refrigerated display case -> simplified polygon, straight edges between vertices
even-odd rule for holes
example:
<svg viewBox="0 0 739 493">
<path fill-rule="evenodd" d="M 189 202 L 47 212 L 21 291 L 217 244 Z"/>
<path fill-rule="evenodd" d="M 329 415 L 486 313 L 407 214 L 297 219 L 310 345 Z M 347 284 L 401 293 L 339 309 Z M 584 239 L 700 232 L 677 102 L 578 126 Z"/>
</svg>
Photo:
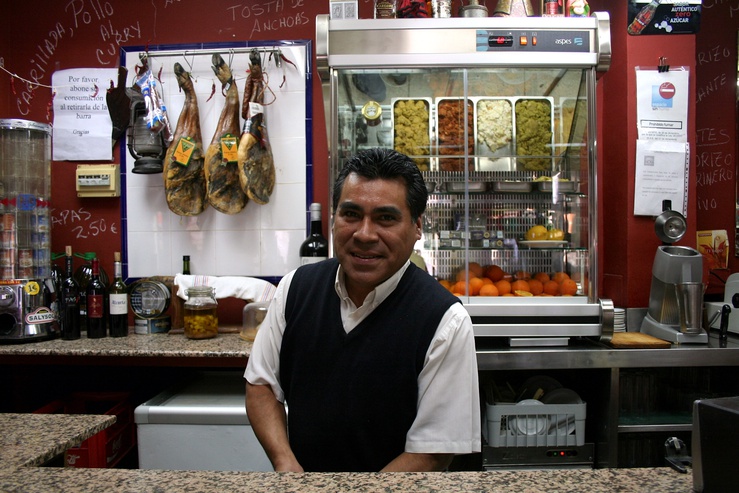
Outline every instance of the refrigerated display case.
<svg viewBox="0 0 739 493">
<path fill-rule="evenodd" d="M 415 247 L 430 273 L 459 296 L 470 313 L 477 337 L 501 338 L 511 345 L 566 345 L 571 337 L 609 338 L 613 330 L 613 304 L 598 297 L 598 269 L 595 76 L 610 66 L 610 27 L 608 13 L 599 13 L 587 18 L 466 18 L 366 20 L 330 20 L 327 15 L 317 17 L 317 68 L 322 81 L 330 155 L 329 176 L 332 183 L 347 158 L 364 147 L 390 147 L 412 156 L 423 174 L 430 194 L 421 239 Z"/>
</svg>

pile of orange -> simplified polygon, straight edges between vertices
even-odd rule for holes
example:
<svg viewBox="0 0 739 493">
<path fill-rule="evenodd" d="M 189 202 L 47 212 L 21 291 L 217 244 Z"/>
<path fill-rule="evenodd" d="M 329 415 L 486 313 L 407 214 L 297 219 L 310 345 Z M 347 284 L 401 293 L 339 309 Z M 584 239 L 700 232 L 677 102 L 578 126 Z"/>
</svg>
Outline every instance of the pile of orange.
<svg viewBox="0 0 739 493">
<path fill-rule="evenodd" d="M 557 272 L 550 275 L 545 272 L 537 272 L 533 274 L 523 270 L 519 270 L 513 274 L 508 273 L 499 266 L 495 265 L 487 265 L 483 266 L 475 262 L 470 262 L 465 269 L 461 269 L 456 272 L 452 280 L 443 279 L 439 281 L 445 288 L 454 294 L 462 296 L 575 296 L 578 292 L 578 283 L 565 272 Z"/>
</svg>

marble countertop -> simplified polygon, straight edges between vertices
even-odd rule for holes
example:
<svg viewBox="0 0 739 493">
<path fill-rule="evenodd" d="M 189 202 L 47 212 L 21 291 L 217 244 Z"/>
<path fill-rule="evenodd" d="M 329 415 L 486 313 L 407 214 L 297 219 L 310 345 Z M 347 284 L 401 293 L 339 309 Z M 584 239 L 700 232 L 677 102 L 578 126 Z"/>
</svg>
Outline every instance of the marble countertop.
<svg viewBox="0 0 739 493">
<path fill-rule="evenodd" d="M 679 492 L 691 492 L 692 478 L 690 474 L 680 474 L 669 468 L 536 470 L 477 472 L 417 473 L 307 473 L 303 474 L 259 472 L 175 471 L 124 469 L 88 469 L 64 467 L 36 467 L 112 424 L 116 418 L 111 416 L 0 414 L 0 492 L 42 493 L 70 491 L 81 492 L 119 492 L 156 493 L 173 492 L 210 493 L 214 491 L 245 492 L 298 492 L 304 493 L 349 491 L 364 492 L 492 492 L 496 491 L 557 492 L 587 492 L 591 493 L 620 491 Z"/>
<path fill-rule="evenodd" d="M 115 423 L 117 417 L 113 415 L 90 415 L 82 414 L 76 415 L 54 414 L 20 414 L 9 413 L 0 415 L 0 468 L 6 468 L 42 465 L 63 452 L 69 448 L 78 446 L 85 440 Z"/>
<path fill-rule="evenodd" d="M 227 329 L 214 338 L 197 340 L 186 338 L 182 332 L 174 332 L 158 334 L 136 334 L 131 332 L 127 337 L 91 339 L 84 337 L 73 341 L 54 339 L 45 341 L 0 345 L 0 357 L 101 357 L 118 359 L 123 358 L 174 358 L 239 360 L 239 366 L 243 366 L 251 351 L 252 343 L 244 340 L 233 329 Z"/>
<path fill-rule="evenodd" d="M 387 493 L 429 492 L 463 493 L 520 492 L 535 493 L 580 492 L 597 493 L 630 492 L 669 493 L 690 492 L 692 488 L 691 474 L 681 474 L 665 468 L 627 469 L 510 471 L 504 472 L 395 473 L 299 473 L 184 471 L 26 468 L 5 473 L 0 469 L 0 492 L 42 493 L 74 491 L 79 492 L 107 492 L 165 493 L 169 492 L 210 493 L 217 491 L 253 493 L 297 492 L 304 493 L 348 492 Z"/>
</svg>

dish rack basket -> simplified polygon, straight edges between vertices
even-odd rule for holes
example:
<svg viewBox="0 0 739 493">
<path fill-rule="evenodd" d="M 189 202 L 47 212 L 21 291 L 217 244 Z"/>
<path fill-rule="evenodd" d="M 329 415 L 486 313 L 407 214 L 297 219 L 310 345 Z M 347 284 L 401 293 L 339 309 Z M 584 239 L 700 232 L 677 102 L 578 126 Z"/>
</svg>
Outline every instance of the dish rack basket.
<svg viewBox="0 0 739 493">
<path fill-rule="evenodd" d="M 485 438 L 490 446 L 497 447 L 583 446 L 585 442 L 585 430 L 586 402 L 575 404 L 545 404 L 541 405 L 506 403 L 492 404 L 486 404 L 486 423 L 487 427 Z"/>
</svg>

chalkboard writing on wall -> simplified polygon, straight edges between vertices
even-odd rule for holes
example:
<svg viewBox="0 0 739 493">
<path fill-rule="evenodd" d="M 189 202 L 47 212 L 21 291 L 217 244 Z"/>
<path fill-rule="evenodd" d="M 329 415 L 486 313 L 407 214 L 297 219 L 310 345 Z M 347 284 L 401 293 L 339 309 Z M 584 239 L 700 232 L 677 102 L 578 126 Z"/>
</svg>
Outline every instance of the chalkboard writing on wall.
<svg viewBox="0 0 739 493">
<path fill-rule="evenodd" d="M 3 14 L 0 18 L 0 66 L 13 75 L 0 71 L 0 117 L 51 122 L 50 105 L 52 100 L 51 75 L 55 70 L 86 67 L 114 68 L 118 66 L 122 47 L 152 45 L 314 39 L 315 15 L 329 13 L 329 0 L 152 0 L 144 2 L 125 0 L 37 0 L 31 3 L 19 1 L 3 2 Z M 52 206 L 55 216 L 61 217 L 63 211 L 85 210 L 99 223 L 121 225 L 121 207 L 118 198 L 80 199 L 76 196 L 74 178 L 77 163 L 55 161 L 52 166 Z M 121 247 L 121 228 L 107 228 L 96 235 L 81 234 L 72 227 L 59 224 L 52 228 L 52 250 L 59 251 L 68 243 L 77 251 L 97 251 L 105 268 L 112 272 L 113 251 Z M 322 104 L 314 104 L 313 154 L 316 162 L 326 164 L 328 155 Z M 327 168 L 323 166 L 314 171 L 314 198 L 325 202 L 328 196 Z M 321 101 L 321 88 L 314 83 L 312 101 Z M 120 163 L 120 147 L 116 145 L 113 162 Z"/>
<path fill-rule="evenodd" d="M 737 121 L 737 31 L 739 27 L 739 0 L 703 2 L 703 23 L 711 28 L 702 30 L 696 41 L 696 98 L 697 102 L 696 121 L 696 140 L 697 224 L 699 230 L 725 229 L 730 232 L 735 231 L 736 209 L 737 165 L 736 161 L 737 143 L 736 129 Z M 738 252 L 736 245 L 732 245 L 729 270 L 736 270 L 737 263 L 735 256 Z"/>
</svg>

